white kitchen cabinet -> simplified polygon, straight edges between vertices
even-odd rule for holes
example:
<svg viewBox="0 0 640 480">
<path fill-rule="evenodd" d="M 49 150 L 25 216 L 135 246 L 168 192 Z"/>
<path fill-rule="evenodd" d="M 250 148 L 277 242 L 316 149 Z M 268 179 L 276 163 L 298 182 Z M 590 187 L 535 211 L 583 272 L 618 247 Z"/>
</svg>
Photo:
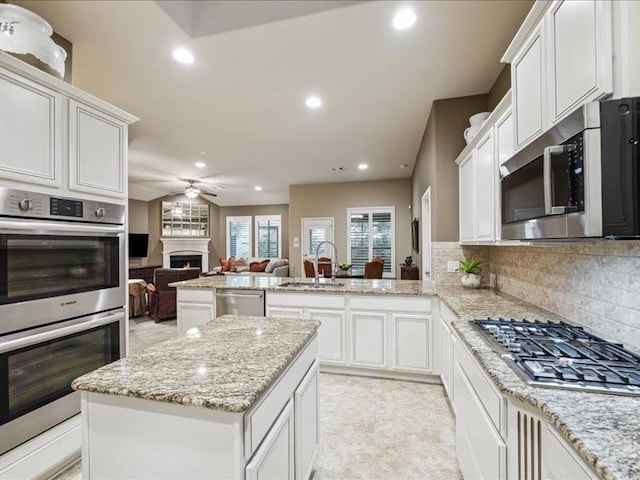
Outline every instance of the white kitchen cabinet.
<svg viewBox="0 0 640 480">
<path fill-rule="evenodd" d="M 441 380 L 449 399 L 453 404 L 454 400 L 453 379 L 453 349 L 452 351 L 453 339 L 452 334 L 448 322 L 442 318 L 440 320 L 440 327 L 441 361 Z"/>
<path fill-rule="evenodd" d="M 288 318 L 303 319 L 304 317 L 304 310 L 301 308 L 295 308 L 279 307 L 273 306 L 275 307 L 268 307 L 266 312 L 268 317 L 277 317 Z"/>
<path fill-rule="evenodd" d="M 546 480 L 594 480 L 598 478 L 587 466 L 583 460 L 578 457 L 564 439 L 560 438 L 556 432 L 549 426 L 543 423 L 541 427 L 543 433 L 542 454 L 542 477 Z"/>
<path fill-rule="evenodd" d="M 318 331 L 319 341 L 319 359 L 325 363 L 343 365 L 347 363 L 346 346 L 346 317 L 344 311 L 332 310 L 324 310 L 315 308 L 309 310 L 307 318 L 314 320 L 320 321 L 321 325 Z"/>
<path fill-rule="evenodd" d="M 92 107 L 74 100 L 69 100 L 69 188 L 73 190 L 108 196 L 122 197 L 126 196 L 126 175 L 127 125 L 120 121 Z"/>
<path fill-rule="evenodd" d="M 493 241 L 495 238 L 495 193 L 497 173 L 495 164 L 493 136 L 490 130 L 487 135 L 481 139 L 477 146 L 475 154 L 475 241 Z"/>
<path fill-rule="evenodd" d="M 550 8 L 547 19 L 548 29 L 548 63 L 547 70 L 552 116 L 552 123 L 559 120 L 582 104 L 602 97 L 613 92 L 612 71 L 613 72 L 611 2 L 588 0 L 561 0 L 554 3 Z"/>
<path fill-rule="evenodd" d="M 295 447 L 294 442 L 294 422 L 293 403 L 291 399 L 285 407 L 262 444 L 246 467 L 246 480 L 291 480 L 295 479 L 294 458 Z"/>
<path fill-rule="evenodd" d="M 497 119 L 495 126 L 495 133 L 496 159 L 499 166 L 503 165 L 507 160 L 513 156 L 514 152 L 514 131 L 512 109 L 510 105 L 503 114 Z"/>
<path fill-rule="evenodd" d="M 475 154 L 473 151 L 459 163 L 459 222 L 460 242 L 475 241 L 475 188 L 476 184 L 475 175 Z"/>
<path fill-rule="evenodd" d="M 364 312 L 352 311 L 350 316 L 351 334 L 351 364 L 355 366 L 385 368 L 387 365 L 386 359 L 387 353 L 386 315 L 382 313 Z"/>
<path fill-rule="evenodd" d="M 313 470 L 313 465 L 316 457 L 319 440 L 319 390 L 318 386 L 319 376 L 319 362 L 316 360 L 299 385 L 294 394 L 295 436 L 295 479 L 300 480 L 306 480 L 310 478 Z"/>
<path fill-rule="evenodd" d="M 176 297 L 177 307 L 177 321 L 178 333 L 183 336 L 189 329 L 203 325 L 215 318 L 215 294 L 213 289 L 178 289 Z"/>
<path fill-rule="evenodd" d="M 512 93 L 516 149 L 521 148 L 542 133 L 545 123 L 544 72 L 544 56 L 543 29 L 541 24 L 532 34 L 518 55 L 513 59 L 511 71 L 512 75 Z"/>
<path fill-rule="evenodd" d="M 392 368 L 397 370 L 416 371 L 423 372 L 431 369 L 431 351 L 430 346 L 434 344 L 431 340 L 431 316 L 412 314 L 392 314 L 392 327 L 393 337 L 392 360 Z"/>
<path fill-rule="evenodd" d="M 7 179 L 48 186 L 57 188 L 62 186 L 62 152 L 63 96 L 55 91 L 0 67 L 0 93 L 2 113 L 0 117 L 0 143 L 3 152 L 0 158 L 0 177 Z"/>
</svg>

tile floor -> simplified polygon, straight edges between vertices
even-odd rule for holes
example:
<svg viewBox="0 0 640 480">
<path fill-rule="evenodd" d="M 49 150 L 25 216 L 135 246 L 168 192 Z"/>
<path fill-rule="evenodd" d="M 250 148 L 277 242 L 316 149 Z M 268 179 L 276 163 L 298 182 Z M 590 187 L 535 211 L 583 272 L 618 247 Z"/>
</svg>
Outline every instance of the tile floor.
<svg viewBox="0 0 640 480">
<path fill-rule="evenodd" d="M 365 479 L 372 480 L 419 479 L 448 480 L 462 479 L 455 453 L 454 423 L 443 388 L 437 385 L 329 374 L 320 374 L 320 442 L 313 480 Z M 138 317 L 130 334 L 131 352 L 135 353 L 176 334 L 176 321 L 155 323 L 148 317 Z M 77 462 L 50 480 L 81 480 L 81 462 Z"/>
</svg>

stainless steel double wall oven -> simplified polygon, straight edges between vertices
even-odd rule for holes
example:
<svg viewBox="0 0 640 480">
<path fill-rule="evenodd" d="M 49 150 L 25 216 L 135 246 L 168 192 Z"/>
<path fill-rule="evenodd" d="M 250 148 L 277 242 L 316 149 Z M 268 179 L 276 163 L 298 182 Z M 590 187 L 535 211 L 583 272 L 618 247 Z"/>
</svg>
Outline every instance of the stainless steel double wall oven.
<svg viewBox="0 0 640 480">
<path fill-rule="evenodd" d="M 118 359 L 125 354 L 125 301 L 126 297 L 124 217 L 125 210 L 123 205 L 58 197 L 0 187 L 0 455 L 78 413 L 80 409 L 79 397 L 69 386 L 74 378 Z"/>
</svg>

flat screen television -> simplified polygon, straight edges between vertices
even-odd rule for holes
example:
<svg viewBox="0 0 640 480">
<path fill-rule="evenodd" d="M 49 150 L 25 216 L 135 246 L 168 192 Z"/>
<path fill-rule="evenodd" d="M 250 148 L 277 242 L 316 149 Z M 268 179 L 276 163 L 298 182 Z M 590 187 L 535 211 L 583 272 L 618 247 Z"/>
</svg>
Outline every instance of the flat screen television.
<svg viewBox="0 0 640 480">
<path fill-rule="evenodd" d="M 129 238 L 129 258 L 139 258 L 148 256 L 148 251 L 149 235 L 147 234 L 129 233 L 128 240 Z"/>
</svg>

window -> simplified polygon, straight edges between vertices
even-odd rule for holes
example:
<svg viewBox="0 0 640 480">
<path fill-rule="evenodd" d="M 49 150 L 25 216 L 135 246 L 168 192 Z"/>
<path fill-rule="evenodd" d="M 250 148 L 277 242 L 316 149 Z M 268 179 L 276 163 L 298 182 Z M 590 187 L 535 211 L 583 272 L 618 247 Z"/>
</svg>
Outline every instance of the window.
<svg viewBox="0 0 640 480">
<path fill-rule="evenodd" d="M 267 258 L 272 259 L 281 257 L 281 215 L 260 215 L 255 217 L 255 230 L 256 256 L 262 258 Z"/>
<path fill-rule="evenodd" d="M 348 262 L 352 264 L 352 270 L 354 274 L 362 274 L 366 263 L 377 257 L 384 259 L 384 277 L 393 277 L 395 272 L 395 207 L 380 207 L 376 208 L 347 208 L 348 230 Z"/>
<path fill-rule="evenodd" d="M 251 238 L 251 216 L 228 216 L 226 219 L 226 245 L 227 257 L 233 256 L 237 258 L 250 258 L 252 249 Z"/>
<path fill-rule="evenodd" d="M 209 237 L 209 206 L 205 204 L 182 202 L 168 202 L 162 201 L 162 235 L 165 237 Z"/>
</svg>

